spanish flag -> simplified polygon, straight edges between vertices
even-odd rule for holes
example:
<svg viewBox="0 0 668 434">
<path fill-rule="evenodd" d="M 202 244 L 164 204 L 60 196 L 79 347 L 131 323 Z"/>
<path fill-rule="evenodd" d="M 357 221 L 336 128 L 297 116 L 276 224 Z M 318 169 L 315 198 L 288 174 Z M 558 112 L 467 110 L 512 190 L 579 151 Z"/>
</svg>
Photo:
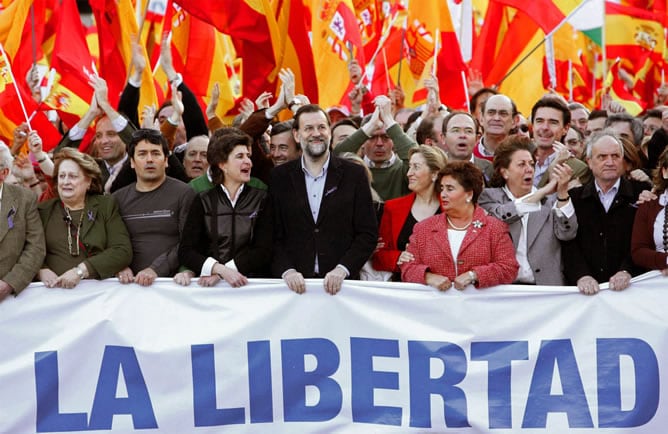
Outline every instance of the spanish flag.
<svg viewBox="0 0 668 434">
<path fill-rule="evenodd" d="M 621 63 L 618 59 L 611 66 L 605 81 L 605 87 L 612 98 L 620 103 L 632 116 L 636 116 L 646 109 L 647 104 L 635 95 L 632 90 L 629 90 L 624 82 L 620 77 L 620 67 Z"/>
<path fill-rule="evenodd" d="M 274 91 L 276 87 L 275 83 L 278 72 L 277 66 L 280 62 L 280 54 L 279 50 L 281 37 L 274 12 L 268 0 L 223 0 L 215 1 L 189 0 L 175 0 L 176 3 L 193 16 L 216 27 L 219 31 L 228 35 L 232 38 L 237 55 L 243 60 L 243 70 L 253 72 L 247 75 L 243 83 L 243 95 L 250 98 L 254 99 L 264 91 Z"/>
<path fill-rule="evenodd" d="M 122 91 L 126 84 L 131 65 L 132 52 L 131 37 L 138 35 L 138 27 L 134 9 L 130 0 L 89 0 L 90 4 L 94 14 L 99 38 L 99 75 L 107 81 L 109 100 L 113 107 L 117 105 Z M 138 112 L 142 110 L 145 105 L 157 105 L 157 98 L 150 68 L 145 68 L 143 72 Z M 143 55 L 148 59 L 145 49 Z"/>
<path fill-rule="evenodd" d="M 88 83 L 95 70 L 94 62 L 88 50 L 85 38 L 85 32 L 83 28 L 75 0 L 63 0 L 56 12 L 57 29 L 55 43 L 51 58 L 51 69 L 49 76 L 50 91 L 44 102 L 48 106 L 59 112 L 61 118 L 68 127 L 72 127 L 85 113 L 88 109 L 93 95 L 93 89 Z"/>
<path fill-rule="evenodd" d="M 622 59 L 623 64 L 634 71 L 640 68 L 649 57 L 655 61 L 661 61 L 665 48 L 665 38 L 661 18 L 650 11 L 629 6 L 625 6 L 608 1 L 606 5 L 606 16 L 605 25 L 607 30 L 605 35 L 606 55 L 608 59 Z"/>
<path fill-rule="evenodd" d="M 173 14 L 168 14 L 167 18 L 171 20 L 172 38 L 172 56 L 175 69 L 182 73 L 184 81 L 197 98 L 201 108 L 204 113 L 211 96 L 210 92 L 215 82 L 219 82 L 220 96 L 216 114 L 222 118 L 235 104 L 236 100 L 240 97 L 241 71 L 237 62 L 236 55 L 230 36 L 223 34 L 210 24 L 201 20 L 182 9 Z M 169 89 L 164 89 L 166 95 Z"/>
<path fill-rule="evenodd" d="M 312 11 L 312 45 L 315 68 L 318 73 L 318 101 L 321 106 L 326 107 L 341 104 L 347 97 L 347 91 L 350 85 L 348 66 L 353 59 L 357 59 L 358 63 L 362 66 L 366 65 L 363 52 L 361 37 L 353 5 L 352 0 L 314 0 Z"/>
<path fill-rule="evenodd" d="M 277 11 L 277 22 L 280 33 L 283 37 L 281 41 L 281 59 L 280 68 L 290 68 L 295 75 L 295 93 L 306 95 L 311 101 L 318 101 L 318 80 L 316 76 L 313 55 L 308 31 L 311 25 L 310 12 L 302 0 L 283 0 L 275 3 L 281 8 Z"/>
<path fill-rule="evenodd" d="M 447 4 L 437 0 L 425 0 L 419 3 L 409 3 L 406 36 L 406 40 L 411 54 L 410 61 L 410 72 L 415 79 L 419 81 L 420 86 L 413 95 L 413 102 L 419 99 L 426 98 L 426 91 L 422 86 L 422 81 L 435 71 L 439 82 L 441 102 L 454 109 L 461 109 L 466 107 L 466 99 L 462 72 L 466 70 L 466 66 L 463 61 L 459 44 Z"/>
<path fill-rule="evenodd" d="M 506 0 L 491 0 L 493 2 L 512 7 L 524 13 L 532 19 L 546 34 L 551 32 L 557 28 L 560 24 L 581 2 L 581 0 L 554 0 L 548 1 Z"/>
</svg>

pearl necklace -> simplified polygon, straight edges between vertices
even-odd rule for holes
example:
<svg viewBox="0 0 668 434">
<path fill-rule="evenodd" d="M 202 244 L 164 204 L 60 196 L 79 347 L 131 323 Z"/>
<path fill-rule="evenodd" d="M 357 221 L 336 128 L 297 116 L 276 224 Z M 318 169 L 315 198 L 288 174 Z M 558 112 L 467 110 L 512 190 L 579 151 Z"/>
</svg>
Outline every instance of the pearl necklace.
<svg viewBox="0 0 668 434">
<path fill-rule="evenodd" d="M 451 228 L 458 231 L 463 231 L 465 230 L 471 225 L 472 221 L 470 221 L 465 225 L 463 227 L 459 227 L 455 226 L 448 216 L 446 216 L 446 219 Z"/>
</svg>

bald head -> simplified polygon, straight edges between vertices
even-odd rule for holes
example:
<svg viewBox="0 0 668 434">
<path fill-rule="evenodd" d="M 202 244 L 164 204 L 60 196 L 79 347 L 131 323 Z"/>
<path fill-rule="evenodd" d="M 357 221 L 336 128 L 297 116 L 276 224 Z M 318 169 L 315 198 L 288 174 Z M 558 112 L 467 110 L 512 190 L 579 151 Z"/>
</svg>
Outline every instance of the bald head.
<svg viewBox="0 0 668 434">
<path fill-rule="evenodd" d="M 485 101 L 483 108 L 483 113 L 482 117 L 484 130 L 486 135 L 502 136 L 506 137 L 517 122 L 517 111 L 514 102 L 508 97 L 502 94 L 498 94 L 492 96 Z"/>
<path fill-rule="evenodd" d="M 184 168 L 188 176 L 193 179 L 206 173 L 208 168 L 207 151 L 209 140 L 208 136 L 195 136 L 187 143 L 184 155 L 183 162 Z"/>
</svg>

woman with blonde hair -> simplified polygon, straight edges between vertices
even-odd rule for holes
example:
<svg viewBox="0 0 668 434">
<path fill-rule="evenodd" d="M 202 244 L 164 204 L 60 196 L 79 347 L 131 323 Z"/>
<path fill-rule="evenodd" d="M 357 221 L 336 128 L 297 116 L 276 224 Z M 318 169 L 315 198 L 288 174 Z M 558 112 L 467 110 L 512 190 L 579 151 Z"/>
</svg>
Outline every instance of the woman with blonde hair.
<svg viewBox="0 0 668 434">
<path fill-rule="evenodd" d="M 112 196 L 104 196 L 99 166 L 92 157 L 72 148 L 63 148 L 54 158 L 54 180 L 57 197 L 39 205 L 40 216 L 44 226 L 47 252 L 44 264 L 38 275 L 39 279 L 48 287 L 74 288 L 82 279 L 88 278 L 103 279 L 111 277 L 130 264 L 132 257 L 132 248 L 129 236 L 115 200 Z"/>
<path fill-rule="evenodd" d="M 400 265 L 412 259 L 412 255 L 405 250 L 416 223 L 441 212 L 441 208 L 436 183 L 438 174 L 445 166 L 447 162 L 446 156 L 439 148 L 425 145 L 421 145 L 410 150 L 409 168 L 407 173 L 408 187 L 412 192 L 408 195 L 387 201 L 385 204 L 379 230 L 379 246 L 372 258 L 373 265 L 376 270 L 396 273 L 394 280 L 399 280 Z"/>
</svg>

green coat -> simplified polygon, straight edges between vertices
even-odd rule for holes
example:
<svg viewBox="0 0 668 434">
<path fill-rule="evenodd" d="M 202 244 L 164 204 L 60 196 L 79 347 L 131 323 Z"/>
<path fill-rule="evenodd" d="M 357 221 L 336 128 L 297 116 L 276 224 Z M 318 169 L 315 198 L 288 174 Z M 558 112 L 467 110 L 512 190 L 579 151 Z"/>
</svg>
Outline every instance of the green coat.
<svg viewBox="0 0 668 434">
<path fill-rule="evenodd" d="M 102 280 L 113 276 L 131 263 L 132 257 L 132 246 L 128 232 L 120 214 L 116 200 L 112 196 L 94 195 L 87 195 L 85 209 L 85 216 L 82 223 L 80 239 L 88 253 L 88 257 L 84 262 L 91 275 L 95 274 Z M 43 225 L 46 229 L 48 221 L 52 218 L 62 219 L 62 213 L 60 209 L 60 200 L 56 198 L 39 204 L 38 208 Z M 47 258 L 51 252 L 47 242 Z"/>
</svg>

